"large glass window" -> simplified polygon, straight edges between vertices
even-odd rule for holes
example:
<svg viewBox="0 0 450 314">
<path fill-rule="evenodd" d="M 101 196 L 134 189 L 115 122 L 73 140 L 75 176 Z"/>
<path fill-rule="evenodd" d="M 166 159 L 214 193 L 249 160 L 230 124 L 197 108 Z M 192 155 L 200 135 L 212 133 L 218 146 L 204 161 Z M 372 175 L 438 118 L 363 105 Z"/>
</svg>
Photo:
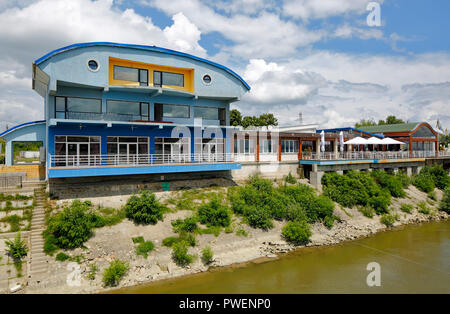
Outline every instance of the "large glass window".
<svg viewBox="0 0 450 314">
<path fill-rule="evenodd" d="M 173 162 L 190 161 L 190 138 L 182 137 L 184 138 L 155 137 L 155 151 L 154 162 Z"/>
<path fill-rule="evenodd" d="M 274 140 L 269 140 L 265 139 L 260 141 L 260 153 L 272 153 L 276 152 L 276 144 Z"/>
<path fill-rule="evenodd" d="M 184 74 L 175 73 L 158 71 L 154 71 L 154 86 L 161 87 L 162 85 L 175 86 L 184 87 Z"/>
<path fill-rule="evenodd" d="M 236 139 L 234 142 L 234 151 L 235 153 L 244 154 L 254 154 L 255 150 L 255 144 L 254 146 L 255 141 L 248 138 L 244 139 Z"/>
<path fill-rule="evenodd" d="M 55 137 L 55 147 L 53 165 L 56 166 L 68 166 L 91 165 L 101 165 L 100 151 L 100 136 L 65 136 L 59 135 Z"/>
<path fill-rule="evenodd" d="M 149 103 L 141 102 L 136 102 L 116 100 L 107 100 L 107 110 L 108 114 L 129 115 L 136 116 L 136 119 L 139 115 L 141 120 L 149 120 Z"/>
<path fill-rule="evenodd" d="M 114 80 L 121 80 L 135 82 L 139 82 L 141 86 L 147 86 L 148 84 L 148 70 L 144 69 L 134 68 L 131 67 L 117 66 L 115 64 L 113 72 L 113 76 Z"/>
<path fill-rule="evenodd" d="M 189 106 L 185 105 L 181 105 L 161 104 L 155 104 L 155 120 L 158 121 L 162 121 L 164 116 L 164 118 L 189 118 L 190 116 L 190 110 Z"/>
<path fill-rule="evenodd" d="M 194 107 L 194 117 L 196 118 L 200 118 L 208 120 L 218 120 L 219 118 L 219 108 L 207 107 Z"/>
<path fill-rule="evenodd" d="M 101 113 L 101 99 L 85 98 L 73 97 L 69 97 L 55 96 L 55 117 L 61 119 L 71 118 L 72 115 L 69 113 L 75 113 L 73 114 L 80 113 Z"/>
<path fill-rule="evenodd" d="M 425 126 L 421 126 L 412 136 L 412 137 L 417 138 L 435 138 L 435 136 L 433 133 L 429 128 Z"/>
<path fill-rule="evenodd" d="M 282 140 L 281 143 L 281 152 L 284 153 L 298 153 L 298 141 L 296 140 Z"/>
</svg>

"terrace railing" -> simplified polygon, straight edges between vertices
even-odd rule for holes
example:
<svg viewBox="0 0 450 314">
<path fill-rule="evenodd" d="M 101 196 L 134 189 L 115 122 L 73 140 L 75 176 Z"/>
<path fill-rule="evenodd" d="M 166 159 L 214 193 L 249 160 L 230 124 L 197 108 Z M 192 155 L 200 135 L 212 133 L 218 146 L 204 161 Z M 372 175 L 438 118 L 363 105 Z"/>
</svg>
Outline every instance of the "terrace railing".
<svg viewBox="0 0 450 314">
<path fill-rule="evenodd" d="M 450 157 L 450 152 L 442 151 L 437 152 L 429 151 L 415 151 L 411 152 L 407 151 L 399 151 L 397 152 L 342 152 L 336 153 L 332 152 L 310 153 L 305 152 L 301 155 L 303 160 L 364 160 L 368 159 L 381 160 L 401 159 L 418 158 L 425 158 L 446 157 Z"/>
<path fill-rule="evenodd" d="M 90 167 L 113 166 L 135 166 L 158 165 L 183 164 L 206 163 L 217 163 L 234 162 L 233 154 L 220 153 L 216 154 L 150 154 L 128 155 L 49 155 L 49 159 L 50 167 Z"/>
</svg>

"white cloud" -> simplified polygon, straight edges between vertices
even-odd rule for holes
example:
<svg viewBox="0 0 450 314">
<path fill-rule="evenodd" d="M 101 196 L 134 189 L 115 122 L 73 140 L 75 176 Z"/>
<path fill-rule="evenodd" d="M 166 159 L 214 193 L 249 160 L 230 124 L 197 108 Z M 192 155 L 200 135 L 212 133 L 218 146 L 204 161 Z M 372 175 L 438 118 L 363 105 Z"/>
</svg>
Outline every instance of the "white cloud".
<svg viewBox="0 0 450 314">
<path fill-rule="evenodd" d="M 350 126 L 361 119 L 373 118 L 378 120 L 392 114 L 410 121 L 426 120 L 434 123 L 439 118 L 445 127 L 450 127 L 450 64 L 450 55 L 443 53 L 426 54 L 409 57 L 379 56 L 341 54 L 322 51 L 313 51 L 308 55 L 278 63 L 261 60 L 251 60 L 244 72 L 244 76 L 249 82 L 252 88 L 251 93 L 236 105 L 245 114 L 258 114 L 269 111 L 274 113 L 282 124 L 298 124 L 298 113 L 302 111 L 305 123 L 318 123 L 325 127 Z"/>
<path fill-rule="evenodd" d="M 307 46 L 322 39 L 327 34 L 321 30 L 316 30 L 310 31 L 301 25 L 287 20 L 283 20 L 278 13 L 274 13 L 269 10 L 256 10 L 254 15 L 248 15 L 240 11 L 235 14 L 230 16 L 216 12 L 213 7 L 213 3 L 209 1 L 191 0 L 193 1 L 177 0 L 166 1 L 151 0 L 142 2 L 158 9 L 169 15 L 171 15 L 181 12 L 191 20 L 204 33 L 219 32 L 228 39 L 234 42 L 234 45 L 227 47 L 222 47 L 223 51 L 233 55 L 248 59 L 255 58 L 280 57 L 291 56 L 296 53 L 298 47 L 302 47 Z"/>
<path fill-rule="evenodd" d="M 199 43 L 201 33 L 198 29 L 182 12 L 173 16 L 173 24 L 163 29 L 153 24 L 152 20 L 137 13 L 132 9 L 120 10 L 114 7 L 112 0 L 99 0 L 94 2 L 89 0 L 41 0 L 33 3 L 29 1 L 23 1 L 6 6 L 0 1 L 0 53 L 2 57 L 0 64 L 0 104 L 5 108 L 0 113 L 0 123 L 3 127 L 6 123 L 12 124 L 26 121 L 29 117 L 23 114 L 16 115 L 16 112 L 29 112 L 33 113 L 32 121 L 37 115 L 35 110 L 42 107 L 43 100 L 31 90 L 31 67 L 32 61 L 54 49 L 74 43 L 94 41 L 105 41 L 162 46 L 206 57 L 206 53 Z M 27 95 L 19 98 L 18 95 Z"/>
<path fill-rule="evenodd" d="M 345 14 L 353 13 L 360 14 L 366 12 L 367 4 L 371 1 L 365 0 L 285 0 L 283 4 L 283 13 L 288 16 L 305 20 L 323 18 Z M 376 1 L 381 4 L 385 1 Z"/>
</svg>

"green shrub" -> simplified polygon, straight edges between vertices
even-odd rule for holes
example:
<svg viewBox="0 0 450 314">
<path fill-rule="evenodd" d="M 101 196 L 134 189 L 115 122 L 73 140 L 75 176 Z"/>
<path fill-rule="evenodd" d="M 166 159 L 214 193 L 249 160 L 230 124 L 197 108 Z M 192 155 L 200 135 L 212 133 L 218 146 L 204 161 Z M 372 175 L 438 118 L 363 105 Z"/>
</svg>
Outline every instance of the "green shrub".
<svg viewBox="0 0 450 314">
<path fill-rule="evenodd" d="M 205 264 L 210 264 L 212 262 L 213 258 L 213 252 L 211 248 L 212 247 L 207 246 L 202 249 L 202 259 Z"/>
<path fill-rule="evenodd" d="M 288 175 L 284 177 L 284 181 L 289 184 L 295 184 L 297 181 L 293 175 L 291 173 L 290 171 Z"/>
<path fill-rule="evenodd" d="M 179 232 L 195 232 L 198 228 L 197 223 L 197 219 L 193 216 L 192 216 L 182 220 L 183 219 L 178 219 L 174 221 L 171 223 L 173 227 L 174 232 L 178 233 Z"/>
<path fill-rule="evenodd" d="M 428 215 L 432 212 L 431 211 L 429 207 L 427 206 L 426 202 L 422 201 L 418 203 L 418 211 L 423 214 Z"/>
<path fill-rule="evenodd" d="M 28 249 L 24 240 L 21 239 L 20 231 L 19 233 L 18 231 L 13 241 L 9 240 L 5 240 L 5 243 L 7 247 L 6 250 L 7 254 L 15 260 L 13 261 L 19 261 L 24 257 L 27 255 Z"/>
<path fill-rule="evenodd" d="M 369 218 L 373 218 L 375 214 L 375 212 L 373 208 L 372 207 L 364 206 L 363 207 L 359 207 L 358 210 L 360 212 L 366 217 Z"/>
<path fill-rule="evenodd" d="M 148 253 L 154 249 L 154 245 L 152 241 L 144 241 L 146 242 L 139 243 L 136 248 L 136 254 L 139 255 L 144 256 L 142 257 L 146 258 L 148 257 Z"/>
<path fill-rule="evenodd" d="M 127 218 L 128 218 L 137 224 L 156 224 L 158 221 L 163 219 L 163 213 L 168 209 L 159 202 L 156 198 L 154 194 L 149 191 L 141 191 L 138 195 L 134 195 L 129 198 L 125 206 L 125 213 Z"/>
<path fill-rule="evenodd" d="M 432 179 L 436 187 L 441 190 L 445 190 L 446 187 L 450 185 L 450 178 L 447 171 L 443 169 L 443 167 L 439 165 L 434 165 L 430 167 L 427 167 L 429 166 L 423 168 L 420 173 L 423 174 L 429 175 Z"/>
<path fill-rule="evenodd" d="M 188 248 L 186 242 L 182 241 L 179 242 L 174 244 L 173 247 L 172 258 L 177 265 L 183 267 L 188 265 L 193 262 L 194 258 L 195 257 L 189 254 L 188 253 Z"/>
<path fill-rule="evenodd" d="M 162 245 L 167 247 L 171 247 L 176 243 L 180 241 L 180 238 L 171 236 L 171 237 L 164 238 L 162 242 Z"/>
<path fill-rule="evenodd" d="M 387 189 L 392 196 L 395 197 L 405 197 L 406 195 L 405 191 L 403 190 L 403 186 L 402 182 L 397 176 L 391 175 L 385 172 L 386 171 L 381 171 L 377 169 L 376 169 L 371 172 L 371 174 L 375 179 L 376 182 L 383 188 Z"/>
<path fill-rule="evenodd" d="M 220 198 L 214 198 L 208 203 L 201 205 L 198 209 L 198 214 L 200 222 L 209 226 L 219 226 L 226 227 L 230 225 L 231 221 L 231 216 L 229 211 L 227 207 L 222 204 Z"/>
<path fill-rule="evenodd" d="M 145 242 L 144 238 L 141 236 L 137 236 L 139 237 L 134 237 L 132 238 L 132 242 L 136 244 L 137 243 L 141 243 Z"/>
<path fill-rule="evenodd" d="M 412 204 L 402 204 L 400 208 L 402 212 L 409 213 L 409 215 L 412 211 L 414 207 Z"/>
<path fill-rule="evenodd" d="M 104 270 L 103 275 L 103 282 L 105 286 L 117 286 L 120 282 L 120 281 L 127 272 L 129 268 L 129 264 L 125 261 L 119 260 L 115 260 L 111 262 L 110 261 L 109 267 Z"/>
<path fill-rule="evenodd" d="M 308 218 L 306 212 L 306 211 L 303 206 L 297 203 L 292 203 L 287 207 L 286 220 L 291 221 L 306 221 Z"/>
<path fill-rule="evenodd" d="M 51 256 L 60 248 L 57 246 L 57 242 L 56 239 L 48 230 L 44 230 L 43 232 L 44 242 L 44 247 L 43 249 L 46 254 Z"/>
<path fill-rule="evenodd" d="M 350 171 L 343 175 L 340 175 L 336 173 L 325 173 L 321 180 L 324 187 L 324 195 L 328 196 L 332 200 L 342 205 L 342 206 L 350 208 L 357 205 L 366 206 L 370 197 L 378 195 L 381 189 L 380 188 L 372 177 L 368 173 L 354 171 Z"/>
<path fill-rule="evenodd" d="M 443 197 L 441 201 L 439 206 L 439 210 L 446 212 L 448 214 L 450 214 L 450 187 L 448 187 L 444 190 L 443 195 Z"/>
<path fill-rule="evenodd" d="M 411 183 L 411 178 L 403 171 L 399 171 L 396 175 L 397 179 L 401 182 L 402 187 L 405 189 L 407 189 Z"/>
<path fill-rule="evenodd" d="M 370 197 L 368 201 L 368 205 L 372 207 L 378 215 L 384 214 L 389 212 L 388 210 L 388 206 L 389 206 L 391 202 L 389 193 L 382 193 L 379 195 Z"/>
<path fill-rule="evenodd" d="M 55 260 L 58 261 L 63 262 L 71 258 L 70 257 L 70 256 L 62 252 L 61 252 L 56 255 Z"/>
<path fill-rule="evenodd" d="M 435 188 L 435 186 L 433 178 L 429 172 L 425 171 L 421 171 L 421 172 L 413 177 L 413 182 L 412 180 L 413 185 L 417 187 L 420 190 L 426 193 L 432 192 Z"/>
<path fill-rule="evenodd" d="M 334 218 L 330 216 L 326 216 L 323 221 L 324 226 L 329 229 L 331 229 L 333 226 L 334 222 Z"/>
<path fill-rule="evenodd" d="M 433 192 L 430 192 L 427 194 L 428 198 L 434 201 L 437 201 L 437 196 L 435 191 L 431 191 Z"/>
<path fill-rule="evenodd" d="M 96 274 L 99 269 L 97 265 L 94 263 L 90 265 L 89 266 L 89 270 L 87 274 L 87 278 L 90 280 L 95 280 Z"/>
<path fill-rule="evenodd" d="M 268 230 L 272 228 L 273 228 L 273 223 L 270 214 L 266 211 L 262 209 L 249 209 L 246 216 L 247 221 L 250 226 L 254 228 L 258 228 L 264 230 Z"/>
<path fill-rule="evenodd" d="M 248 235 L 248 233 L 243 229 L 238 229 L 235 234 L 238 236 L 242 236 L 247 237 Z"/>
<path fill-rule="evenodd" d="M 11 215 L 4 218 L 4 221 L 9 223 L 10 227 L 9 233 L 10 232 L 16 232 L 20 230 L 20 223 L 21 219 L 18 215 L 14 214 L 15 215 Z"/>
<path fill-rule="evenodd" d="M 386 215 L 381 216 L 380 221 L 382 223 L 388 227 L 392 227 L 396 220 L 396 218 L 394 215 L 388 214 L 384 214 Z"/>
<path fill-rule="evenodd" d="M 309 239 L 312 234 L 310 230 L 309 224 L 304 221 L 291 221 L 286 224 L 282 229 L 282 236 L 289 242 L 293 243 L 297 245 L 305 244 L 309 242 Z"/>
<path fill-rule="evenodd" d="M 81 202 L 78 200 L 74 200 L 71 205 L 49 219 L 47 231 L 49 233 L 53 236 L 52 242 L 57 246 L 64 249 L 71 249 L 79 247 L 86 241 L 89 239 L 92 234 L 92 222 L 91 224 L 92 216 L 88 211 L 90 208 L 90 203 L 85 202 Z"/>
</svg>

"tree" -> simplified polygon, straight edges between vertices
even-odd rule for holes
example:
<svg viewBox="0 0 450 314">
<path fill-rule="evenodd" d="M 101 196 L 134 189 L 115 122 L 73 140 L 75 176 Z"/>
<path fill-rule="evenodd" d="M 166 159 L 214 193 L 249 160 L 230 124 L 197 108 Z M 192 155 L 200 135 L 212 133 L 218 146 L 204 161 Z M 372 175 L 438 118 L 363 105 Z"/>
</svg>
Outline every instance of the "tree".
<svg viewBox="0 0 450 314">
<path fill-rule="evenodd" d="M 355 124 L 355 128 L 357 128 L 365 126 L 374 126 L 378 124 L 372 119 L 368 120 L 370 119 L 364 120 L 366 119 L 363 119 L 361 120 Z"/>
<path fill-rule="evenodd" d="M 255 116 L 242 116 L 240 112 L 236 109 L 230 110 L 230 124 L 233 126 L 242 126 L 245 128 L 252 126 L 258 127 L 263 126 L 277 126 L 278 122 L 272 113 L 261 114 L 259 117 Z"/>
<path fill-rule="evenodd" d="M 230 112 L 230 125 L 233 126 L 238 126 L 242 125 L 242 116 L 239 110 L 235 109 L 232 109 Z"/>
<path fill-rule="evenodd" d="M 397 124 L 401 124 L 406 123 L 402 120 L 403 119 L 397 118 L 393 115 L 391 115 L 386 118 L 386 121 L 380 120 L 378 124 L 379 125 L 384 125 Z"/>
<path fill-rule="evenodd" d="M 379 120 L 379 122 L 377 123 L 373 120 L 375 119 L 366 119 L 368 120 L 363 119 L 358 122 L 355 124 L 355 128 L 358 128 L 366 126 L 386 125 L 395 124 L 402 124 L 406 122 L 399 118 L 397 118 L 393 115 L 391 115 L 387 117 L 386 120 Z"/>
</svg>

